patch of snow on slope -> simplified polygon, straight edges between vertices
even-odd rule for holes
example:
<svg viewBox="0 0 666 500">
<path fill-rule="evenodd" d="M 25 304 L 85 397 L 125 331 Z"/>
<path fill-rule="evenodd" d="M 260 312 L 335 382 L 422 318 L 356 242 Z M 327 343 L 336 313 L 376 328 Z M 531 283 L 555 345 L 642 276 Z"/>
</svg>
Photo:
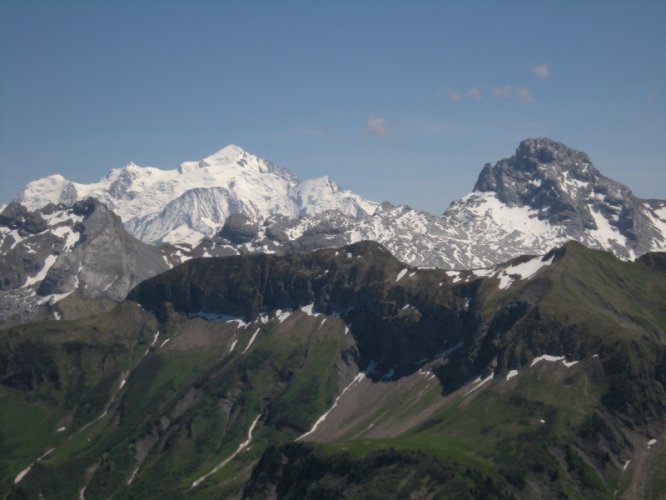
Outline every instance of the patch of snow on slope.
<svg viewBox="0 0 666 500">
<path fill-rule="evenodd" d="M 224 314 L 214 313 L 199 311 L 199 312 L 188 313 L 188 318 L 200 318 L 209 321 L 221 321 L 227 323 L 237 323 L 238 328 L 244 328 L 248 326 L 248 323 L 242 318 L 228 315 Z"/>
<path fill-rule="evenodd" d="M 39 457 L 25 469 L 20 472 L 14 479 L 14 484 L 18 484 L 30 471 L 35 464 L 39 462 L 45 458 L 55 450 L 52 447 Z"/>
<path fill-rule="evenodd" d="M 398 274 L 396 278 L 396 282 L 398 282 L 407 274 L 408 270 L 408 269 L 404 268 L 406 269 L 402 269 Z"/>
<path fill-rule="evenodd" d="M 556 362 L 560 361 L 568 368 L 578 363 L 578 361 L 566 361 L 565 356 L 556 356 L 545 354 L 532 359 L 534 360 L 530 363 L 530 367 L 531 367 L 542 361 L 552 362 Z"/>
<path fill-rule="evenodd" d="M 321 313 L 314 313 L 313 311 L 314 307 L 314 303 L 311 303 L 300 308 L 300 310 L 309 316 L 317 317 L 321 315 Z"/>
<path fill-rule="evenodd" d="M 591 237 L 600 242 L 603 247 L 607 247 L 608 245 L 612 245 L 613 242 L 621 246 L 627 246 L 627 239 L 619 232 L 617 228 L 611 225 L 608 221 L 601 213 L 594 209 L 589 210 L 598 229 L 590 230 L 588 231 Z"/>
<path fill-rule="evenodd" d="M 229 349 L 230 354 L 235 348 L 238 342 L 238 339 L 235 339 L 232 343 Z"/>
<path fill-rule="evenodd" d="M 659 218 L 665 221 L 666 221 L 666 203 L 665 205 L 659 208 L 654 210 L 654 211 Z"/>
<path fill-rule="evenodd" d="M 10 247 L 10 250 L 15 248 L 17 244 L 18 244 L 26 239 L 21 236 L 18 230 L 12 230 L 12 231 L 7 234 L 6 234 L 5 238 L 11 236 L 12 238 L 12 243 Z M 4 238 L 3 241 L 4 243 Z"/>
<path fill-rule="evenodd" d="M 243 354 L 246 353 L 253 343 L 257 335 L 260 331 L 260 328 L 257 328 L 247 345 L 243 351 Z"/>
<path fill-rule="evenodd" d="M 538 219 L 538 211 L 524 206 L 510 206 L 505 204 L 498 199 L 495 193 L 491 192 L 481 192 L 475 191 L 461 198 L 460 202 L 465 203 L 469 203 L 469 211 L 478 218 L 491 220 L 501 227 L 505 228 L 509 231 L 515 230 L 519 230 L 528 234 L 538 236 L 549 235 L 554 232 L 554 228 L 545 220 Z"/>
<path fill-rule="evenodd" d="M 523 280 L 528 279 L 535 275 L 541 268 L 548 266 L 554 261 L 554 255 L 547 260 L 543 260 L 543 257 L 535 257 L 523 263 L 513 265 L 502 270 L 499 274 L 500 283 L 499 286 L 500 289 L 505 289 L 511 286 L 514 281 L 514 275 L 519 277 L 518 279 Z"/>
<path fill-rule="evenodd" d="M 493 275 L 494 273 L 494 269 L 490 268 L 492 269 L 475 269 L 471 270 L 472 274 L 477 277 L 488 277 Z"/>
<path fill-rule="evenodd" d="M 542 361 L 555 362 L 559 361 L 563 361 L 565 360 L 565 356 L 556 356 L 545 354 L 532 359 L 534 360 L 530 363 L 530 367 L 532 367 L 538 363 Z"/>
<path fill-rule="evenodd" d="M 466 396 L 472 393 L 484 385 L 488 382 L 494 379 L 494 373 L 489 374 L 486 378 L 482 379 L 479 376 L 473 383 L 476 385 L 468 391 L 465 395 Z"/>
<path fill-rule="evenodd" d="M 446 271 L 446 275 L 452 278 L 452 283 L 458 283 L 458 282 L 462 281 L 462 275 L 460 272 L 456 271 Z"/>
<path fill-rule="evenodd" d="M 70 291 L 59 294 L 53 294 L 41 297 L 37 302 L 39 304 L 44 304 L 48 303 L 52 305 L 67 297 L 73 293 L 78 285 L 78 281 L 77 284 Z"/>
<path fill-rule="evenodd" d="M 318 427 L 323 423 L 332 410 L 337 406 L 340 400 L 346 392 L 350 389 L 355 385 L 361 382 L 365 377 L 365 373 L 361 372 L 356 375 L 356 376 L 342 391 L 336 398 L 332 406 L 322 415 L 318 419 L 313 425 L 311 429 L 297 438 L 296 441 L 300 441 L 309 435 L 315 432 Z"/>
<path fill-rule="evenodd" d="M 77 223 L 83 222 L 84 216 L 74 214 L 71 210 L 57 210 L 49 214 L 40 213 L 41 217 L 47 222 L 50 227 L 52 227 L 66 222 L 69 226 L 73 226 Z"/>
<path fill-rule="evenodd" d="M 507 381 L 514 377 L 518 375 L 518 370 L 513 369 L 508 372 L 506 378 Z"/>
<path fill-rule="evenodd" d="M 279 309 L 275 311 L 275 316 L 277 320 L 279 323 L 283 323 L 285 320 L 291 316 L 293 312 L 289 310 L 281 310 Z"/>
<path fill-rule="evenodd" d="M 652 251 L 666 251 L 666 204 L 662 207 L 653 211 L 645 210 L 644 212 L 652 224 L 662 236 L 661 243 L 655 238 L 652 243 Z"/>
<path fill-rule="evenodd" d="M 166 243 L 177 244 L 185 243 L 195 247 L 207 234 L 200 231 L 194 230 L 185 224 L 182 224 L 162 236 L 161 241 Z"/>
<path fill-rule="evenodd" d="M 25 283 L 23 286 L 24 288 L 39 283 L 43 281 L 51 267 L 56 263 L 57 257 L 56 255 L 48 255 L 45 260 L 44 264 L 42 268 L 35 276 L 27 278 Z"/>
<path fill-rule="evenodd" d="M 260 418 L 262 414 L 259 414 L 252 423 L 248 431 L 247 438 L 244 442 L 240 443 L 236 451 L 230 456 L 217 465 L 209 472 L 200 478 L 193 482 L 190 489 L 195 488 L 209 477 L 214 474 L 222 468 L 228 463 L 243 450 L 248 447 L 252 440 L 252 436 L 254 429 Z"/>
</svg>

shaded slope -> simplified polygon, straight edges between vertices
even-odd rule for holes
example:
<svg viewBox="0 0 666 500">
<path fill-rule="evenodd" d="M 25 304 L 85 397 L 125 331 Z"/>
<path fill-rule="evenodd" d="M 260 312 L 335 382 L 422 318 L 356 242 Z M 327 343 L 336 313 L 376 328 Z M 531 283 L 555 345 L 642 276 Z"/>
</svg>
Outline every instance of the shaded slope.
<svg viewBox="0 0 666 500">
<path fill-rule="evenodd" d="M 177 496 L 287 498 L 295 491 L 313 499 L 324 494 L 366 498 L 374 494 L 412 497 L 433 499 L 436 495 L 599 498 L 611 498 L 615 489 L 635 498 L 659 490 L 660 468 L 665 456 L 666 277 L 663 254 L 649 254 L 632 264 L 572 242 L 542 257 L 523 257 L 489 270 L 454 272 L 415 269 L 401 264 L 376 243 L 361 243 L 344 248 L 283 257 L 261 255 L 190 261 L 140 284 L 116 311 L 88 322 L 40 323 L 0 332 L 0 404 L 3 408 L 38 409 L 49 430 L 34 431 L 39 424 L 9 412 L 4 423 L 12 449 L 1 464 L 3 491 L 49 497 L 56 490 L 77 496 L 84 486 L 86 498 L 145 496 L 152 492 Z M 113 338 L 113 350 L 75 365 L 71 345 L 108 345 Z M 13 486 L 17 474 L 50 448 L 55 448 Z"/>
</svg>

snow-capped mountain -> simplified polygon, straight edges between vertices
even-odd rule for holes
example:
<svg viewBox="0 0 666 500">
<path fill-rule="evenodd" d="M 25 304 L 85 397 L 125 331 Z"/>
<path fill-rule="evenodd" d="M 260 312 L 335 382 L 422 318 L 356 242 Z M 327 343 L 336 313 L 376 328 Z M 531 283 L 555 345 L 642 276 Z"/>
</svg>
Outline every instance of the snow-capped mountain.
<svg viewBox="0 0 666 500">
<path fill-rule="evenodd" d="M 590 247 L 610 250 L 621 258 L 632 259 L 646 252 L 666 249 L 666 201 L 642 200 L 635 197 L 629 188 L 601 174 L 585 153 L 571 149 L 562 144 L 546 139 L 529 139 L 521 142 L 514 156 L 484 167 L 471 194 L 452 204 L 444 214 L 445 218 L 462 223 L 467 232 L 485 234 L 484 239 L 500 241 L 507 230 L 513 229 L 523 234 L 514 236 L 515 245 L 543 248 L 548 248 L 563 238 L 576 240 Z"/>
<path fill-rule="evenodd" d="M 386 203 L 379 205 L 371 216 L 358 220 L 334 211 L 294 218 L 273 217 L 256 227 L 253 238 L 237 240 L 229 230 L 214 238 L 205 240 L 193 251 L 194 256 L 223 255 L 240 252 L 266 252 L 287 253 L 348 244 L 363 240 L 378 241 L 404 262 L 418 266 L 454 269 L 487 268 L 522 255 L 541 255 L 569 240 L 576 240 L 590 247 L 612 251 L 621 258 L 632 259 L 646 252 L 666 250 L 666 201 L 637 199 L 627 187 L 602 175 L 585 154 L 548 139 L 527 139 L 520 144 L 514 156 L 483 168 L 473 192 L 456 201 L 439 217 L 403 206 L 396 206 Z"/>
<path fill-rule="evenodd" d="M 123 299 L 129 290 L 139 282 L 172 267 L 167 256 L 162 250 L 139 241 L 126 232 L 119 218 L 98 201 L 92 198 L 74 203 L 71 207 L 50 204 L 33 212 L 18 204 L 10 204 L 0 214 L 0 324 L 13 316 L 18 319 L 28 318 L 39 312 L 41 306 L 47 307 L 77 292 L 84 299 L 105 299 L 115 302 Z M 59 317 L 63 312 L 49 311 Z"/>
<path fill-rule="evenodd" d="M 81 184 L 70 181 L 58 174 L 29 183 L 14 200 L 30 209 L 39 208 L 49 203 L 70 205 L 78 200 L 93 197 L 101 201 L 119 216 L 131 234 L 148 243 L 195 243 L 205 236 L 213 236 L 231 213 L 241 213 L 253 220 L 261 221 L 272 215 L 280 215 L 292 218 L 319 213 L 324 210 L 333 209 L 353 218 L 362 218 L 373 213 L 376 204 L 341 188 L 327 176 L 301 182 L 289 171 L 251 154 L 236 146 L 231 145 L 200 161 L 182 163 L 178 169 L 164 170 L 152 167 L 141 167 L 131 163 L 122 168 L 112 170 L 96 184 Z"/>
<path fill-rule="evenodd" d="M 522 140 L 514 156 L 484 167 L 471 193 L 452 203 L 441 217 L 402 206 L 372 203 L 351 192 L 343 191 L 328 177 L 299 182 L 293 174 L 232 145 L 201 161 L 183 163 L 178 170 L 167 171 L 133 165 L 112 171 L 98 183 L 84 186 L 55 176 L 29 183 L 16 200 L 33 209 L 48 201 L 70 203 L 83 196 L 96 196 L 120 215 L 129 231 L 147 243 L 164 242 L 173 244 L 173 256 L 180 258 L 262 252 L 287 253 L 344 245 L 363 240 L 378 241 L 401 260 L 415 266 L 463 269 L 490 267 L 521 255 L 541 255 L 569 240 L 577 240 L 589 247 L 610 250 L 623 259 L 632 259 L 648 251 L 666 251 L 666 201 L 637 199 L 629 188 L 600 174 L 586 154 L 544 138 Z"/>
</svg>

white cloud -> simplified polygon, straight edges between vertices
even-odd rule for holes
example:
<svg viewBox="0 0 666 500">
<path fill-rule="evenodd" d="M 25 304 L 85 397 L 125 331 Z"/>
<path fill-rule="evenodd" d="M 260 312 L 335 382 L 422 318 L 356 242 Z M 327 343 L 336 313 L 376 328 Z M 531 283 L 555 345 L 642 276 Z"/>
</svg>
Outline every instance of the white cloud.
<svg viewBox="0 0 666 500">
<path fill-rule="evenodd" d="M 531 69 L 534 74 L 539 77 L 543 79 L 547 78 L 550 74 L 550 72 L 549 68 L 547 64 L 540 64 L 538 65 L 533 65 Z"/>
<path fill-rule="evenodd" d="M 459 91 L 452 87 L 448 87 L 447 92 L 449 99 L 455 102 L 458 102 L 466 98 L 477 100 L 481 99 L 481 92 L 480 87 L 474 86 L 465 91 Z"/>
<path fill-rule="evenodd" d="M 467 96 L 475 100 L 479 100 L 481 97 L 481 93 L 480 89 L 476 86 L 470 88 L 467 92 Z"/>
<path fill-rule="evenodd" d="M 516 93 L 518 98 L 523 102 L 526 103 L 530 103 L 534 100 L 531 94 L 528 89 L 522 88 L 521 89 L 517 89 Z"/>
<path fill-rule="evenodd" d="M 452 87 L 448 87 L 447 91 L 448 96 L 452 101 L 457 102 L 463 99 L 463 95 Z"/>
<path fill-rule="evenodd" d="M 534 99 L 529 90 L 525 88 L 516 88 L 511 85 L 505 85 L 501 87 L 497 87 L 493 88 L 493 94 L 496 99 L 501 100 L 507 100 L 518 99 L 524 103 L 528 104 L 534 101 Z"/>
<path fill-rule="evenodd" d="M 369 131 L 374 134 L 380 136 L 386 136 L 390 134 L 390 131 L 385 117 L 377 116 L 372 116 L 367 119 L 366 126 Z"/>
<path fill-rule="evenodd" d="M 506 85 L 502 87 L 497 87 L 493 88 L 493 94 L 495 98 L 501 100 L 505 100 L 510 99 L 514 97 L 514 91 L 512 85 Z"/>
</svg>

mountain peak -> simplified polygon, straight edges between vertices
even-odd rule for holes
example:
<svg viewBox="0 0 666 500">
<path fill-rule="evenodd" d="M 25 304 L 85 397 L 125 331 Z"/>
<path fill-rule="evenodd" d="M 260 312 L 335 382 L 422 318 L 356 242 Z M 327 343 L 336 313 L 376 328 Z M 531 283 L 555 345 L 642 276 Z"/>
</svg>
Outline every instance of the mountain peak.
<svg viewBox="0 0 666 500">
<path fill-rule="evenodd" d="M 526 196 L 531 197 L 537 191 L 542 194 L 550 192 L 549 203 L 555 198 L 560 199 L 563 195 L 574 199 L 580 189 L 588 190 L 601 179 L 605 179 L 593 165 L 589 157 L 583 152 L 570 148 L 562 143 L 546 138 L 532 138 L 521 141 L 514 156 L 500 160 L 493 166 L 485 164 L 474 187 L 474 191 L 495 192 L 501 201 L 511 204 L 528 204 Z"/>
<path fill-rule="evenodd" d="M 516 151 L 515 157 L 518 166 L 528 163 L 551 164 L 558 164 L 565 167 L 574 164 L 591 163 L 589 157 L 583 152 L 572 149 L 562 143 L 546 138 L 529 138 L 521 141 Z"/>
<path fill-rule="evenodd" d="M 247 151 L 240 147 L 236 145 L 231 144 L 221 149 L 205 158 L 202 162 L 209 163 L 228 163 L 237 161 L 243 157 L 244 157 L 250 154 Z"/>
</svg>

